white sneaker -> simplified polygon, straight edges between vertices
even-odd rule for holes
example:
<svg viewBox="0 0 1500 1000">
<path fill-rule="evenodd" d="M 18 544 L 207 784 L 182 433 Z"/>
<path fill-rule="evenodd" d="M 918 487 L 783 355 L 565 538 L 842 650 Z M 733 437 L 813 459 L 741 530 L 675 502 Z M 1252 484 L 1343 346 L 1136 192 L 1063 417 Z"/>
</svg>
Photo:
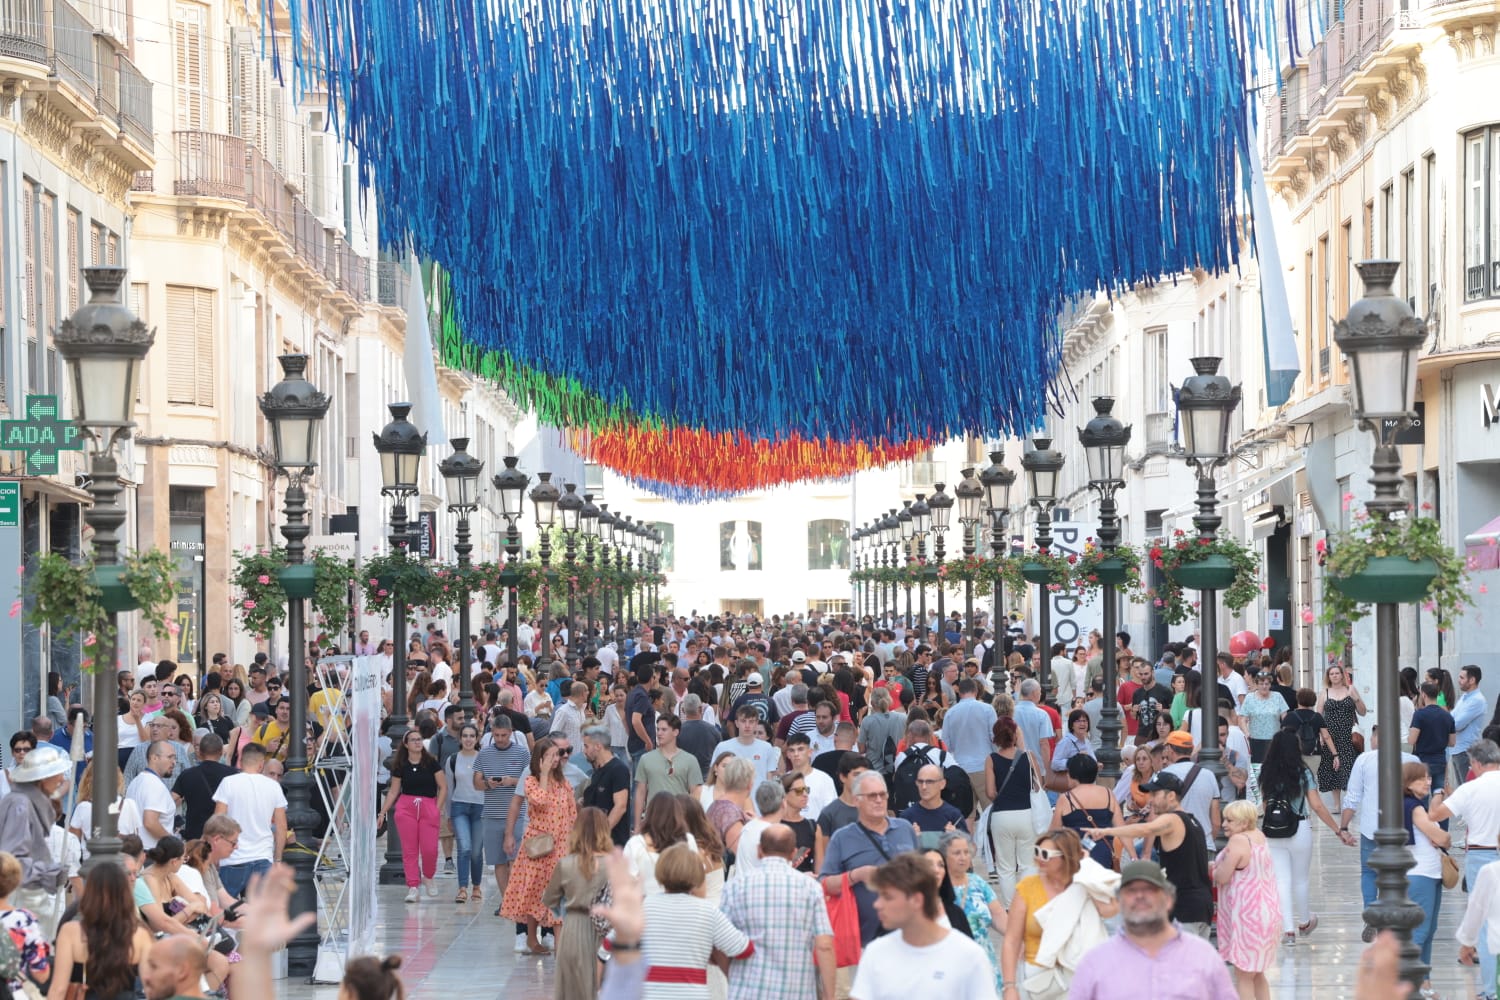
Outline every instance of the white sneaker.
<svg viewBox="0 0 1500 1000">
<path fill-rule="evenodd" d="M 433 879 L 423 879 L 423 889 L 427 896 L 435 899 L 438 894 L 438 887 Z"/>
<path fill-rule="evenodd" d="M 517 953 L 526 953 L 529 949 L 526 935 L 523 933 L 517 933 L 515 939 L 514 951 Z"/>
<path fill-rule="evenodd" d="M 418 889 L 415 887 L 410 887 L 406 893 L 404 901 L 409 904 L 418 902 L 419 898 Z"/>
</svg>

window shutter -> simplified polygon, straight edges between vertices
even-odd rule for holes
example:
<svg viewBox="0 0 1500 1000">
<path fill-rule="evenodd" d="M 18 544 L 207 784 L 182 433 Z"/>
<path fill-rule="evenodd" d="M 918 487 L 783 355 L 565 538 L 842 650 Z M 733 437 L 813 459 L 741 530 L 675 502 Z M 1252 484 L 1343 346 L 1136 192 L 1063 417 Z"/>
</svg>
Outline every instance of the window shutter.
<svg viewBox="0 0 1500 1000">
<path fill-rule="evenodd" d="M 80 307 L 80 290 L 79 286 L 81 273 L 80 246 L 80 232 L 82 221 L 79 213 L 70 209 L 68 213 L 67 232 L 67 268 L 68 312 L 73 313 Z"/>
<path fill-rule="evenodd" d="M 204 8 L 196 4 L 179 4 L 175 7 L 173 24 L 176 128 L 181 131 L 202 131 L 205 127 L 205 87 L 206 83 L 205 42 L 203 35 Z"/>
<path fill-rule="evenodd" d="M 56 220 L 56 196 L 45 192 L 40 198 L 41 246 L 41 264 L 42 286 L 37 311 L 37 323 L 45 338 L 50 341 L 52 328 L 55 324 L 58 296 L 56 270 L 58 247 Z"/>
<path fill-rule="evenodd" d="M 147 293 L 148 286 L 144 283 L 132 283 L 129 288 L 130 298 L 130 307 L 139 320 L 149 328 L 151 324 L 147 311 L 148 298 Z M 143 403 L 146 398 L 146 382 L 149 364 L 141 364 L 139 368 L 136 390 L 136 403 Z"/>
<path fill-rule="evenodd" d="M 22 206 L 25 272 L 21 308 L 21 314 L 26 329 L 30 336 L 36 337 L 36 325 L 35 306 L 37 294 L 35 220 L 36 202 L 35 185 L 27 180 L 22 187 Z"/>
<path fill-rule="evenodd" d="M 167 329 L 168 355 L 167 384 L 168 402 L 206 406 L 214 406 L 214 294 L 213 290 L 169 285 L 167 289 Z"/>
</svg>

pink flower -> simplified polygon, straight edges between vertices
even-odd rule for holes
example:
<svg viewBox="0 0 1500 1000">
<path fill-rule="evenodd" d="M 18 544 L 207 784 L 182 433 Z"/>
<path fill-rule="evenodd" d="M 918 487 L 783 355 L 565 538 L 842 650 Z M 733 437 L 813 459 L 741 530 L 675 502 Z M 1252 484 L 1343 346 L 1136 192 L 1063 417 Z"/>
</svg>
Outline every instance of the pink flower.
<svg viewBox="0 0 1500 1000">
<path fill-rule="evenodd" d="M 381 589 L 377 591 L 377 596 L 383 598 L 389 595 L 387 589 Z"/>
<path fill-rule="evenodd" d="M 25 568 L 24 564 L 17 566 L 17 576 L 24 576 L 25 572 Z"/>
<path fill-rule="evenodd" d="M 97 639 L 94 633 L 90 632 L 86 636 L 84 640 L 84 646 L 93 646 L 97 644 Z"/>
<path fill-rule="evenodd" d="M 1301 614 L 1301 617 L 1304 624 L 1312 624 L 1316 618 L 1310 609 L 1304 609 Z"/>
<path fill-rule="evenodd" d="M 177 636 L 180 631 L 180 627 L 178 623 L 174 621 L 169 621 L 166 626 L 168 634 L 172 636 Z"/>
<path fill-rule="evenodd" d="M 1164 601 L 1160 598 L 1156 598 L 1153 602 L 1154 606 L 1159 608 L 1164 606 Z"/>
<path fill-rule="evenodd" d="M 1320 555 L 1325 554 L 1327 550 L 1327 540 L 1319 538 L 1315 545 L 1315 551 Z"/>
<path fill-rule="evenodd" d="M 1437 610 L 1435 602 L 1428 600 L 1422 606 L 1425 611 L 1432 613 Z"/>
<path fill-rule="evenodd" d="M 257 582 L 261 585 L 269 585 L 271 581 L 270 576 L 266 574 L 262 574 L 257 577 Z"/>
<path fill-rule="evenodd" d="M 1434 508 L 1430 502 L 1425 502 L 1420 505 L 1421 510 L 1431 510 Z"/>
<path fill-rule="evenodd" d="M 13 618 L 17 617 L 23 608 L 23 601 L 19 598 L 14 600 L 10 608 L 9 617 Z"/>
<path fill-rule="evenodd" d="M 1480 584 L 1477 591 L 1481 594 L 1488 594 L 1488 587 L 1484 584 Z"/>
<path fill-rule="evenodd" d="M 256 602 L 252 599 L 247 599 L 243 601 L 242 607 L 246 610 L 254 610 L 256 607 Z"/>
</svg>

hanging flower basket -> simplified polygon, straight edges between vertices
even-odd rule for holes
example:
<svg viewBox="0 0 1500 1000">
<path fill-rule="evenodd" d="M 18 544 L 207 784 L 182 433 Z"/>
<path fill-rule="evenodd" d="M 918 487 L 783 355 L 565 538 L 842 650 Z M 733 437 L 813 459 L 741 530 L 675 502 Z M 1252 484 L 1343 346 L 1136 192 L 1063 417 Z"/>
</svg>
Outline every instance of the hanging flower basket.
<svg viewBox="0 0 1500 1000">
<path fill-rule="evenodd" d="M 1163 585 L 1148 594 L 1161 617 L 1169 624 L 1180 624 L 1191 618 L 1193 606 L 1184 595 L 1184 590 L 1221 591 L 1224 605 L 1233 614 L 1237 614 L 1255 599 L 1259 591 L 1259 561 L 1254 552 L 1232 536 L 1220 534 L 1210 539 L 1189 536 L 1179 529 L 1170 539 L 1157 539 L 1148 550 L 1147 555 L 1162 573 Z"/>
<path fill-rule="evenodd" d="M 1088 595 L 1108 584 L 1113 585 L 1136 604 L 1147 598 L 1141 575 L 1141 556 L 1137 550 L 1124 543 L 1107 553 L 1090 538 L 1082 554 L 1066 557 L 1072 566 L 1071 587 L 1077 593 Z"/>
<path fill-rule="evenodd" d="M 1471 603 L 1466 560 L 1443 541 L 1439 521 L 1426 516 L 1411 517 L 1401 510 L 1388 518 L 1372 517 L 1363 510 L 1354 515 L 1352 529 L 1336 536 L 1330 544 L 1320 540 L 1315 548 L 1324 570 L 1322 624 L 1329 627 L 1329 652 L 1340 657 L 1347 647 L 1349 625 L 1369 614 L 1369 605 L 1377 603 L 1421 603 L 1424 610 L 1434 615 L 1439 631 L 1447 631 Z"/>
<path fill-rule="evenodd" d="M 22 597 L 13 605 L 12 616 L 29 604 L 26 619 L 34 625 L 46 625 L 56 633 L 80 633 L 84 636 L 82 668 L 93 669 L 100 651 L 116 638 L 115 615 L 119 612 L 140 610 L 148 627 L 157 636 L 175 635 L 179 627 L 165 617 L 176 596 L 178 566 L 171 554 L 153 549 L 125 553 L 117 564 L 96 565 L 91 559 L 74 562 L 53 552 L 39 557 L 22 579 Z"/>
<path fill-rule="evenodd" d="M 311 561 L 295 566 L 287 564 L 285 548 L 277 547 L 255 550 L 248 547 L 235 554 L 230 583 L 236 593 L 234 609 L 241 627 L 258 639 L 268 639 L 275 627 L 285 622 L 288 595 L 312 599 L 313 611 L 322 622 L 335 623 L 341 630 L 349 615 L 349 584 L 354 578 L 353 562 L 320 549 L 313 550 Z"/>
</svg>

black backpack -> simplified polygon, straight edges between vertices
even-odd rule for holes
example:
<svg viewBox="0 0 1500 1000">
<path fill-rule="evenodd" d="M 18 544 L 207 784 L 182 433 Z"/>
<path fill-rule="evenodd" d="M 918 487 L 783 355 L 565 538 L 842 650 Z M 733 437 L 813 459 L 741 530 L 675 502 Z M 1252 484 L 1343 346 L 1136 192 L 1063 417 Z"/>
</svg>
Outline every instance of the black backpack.
<svg viewBox="0 0 1500 1000">
<path fill-rule="evenodd" d="M 1301 754 L 1305 756 L 1316 755 L 1320 753 L 1319 738 L 1321 728 L 1318 724 L 1316 713 L 1304 709 L 1297 712 L 1296 732 Z"/>
<path fill-rule="evenodd" d="M 896 768 L 891 781 L 891 808 L 898 814 L 918 802 L 917 776 L 921 769 L 931 762 L 928 752 L 932 746 L 925 744 L 917 744 L 909 747 L 900 766 Z M 940 763 L 946 783 L 941 797 L 944 802 L 958 809 L 967 818 L 973 812 L 974 800 L 972 785 L 966 772 L 952 761 L 946 751 L 940 750 Z"/>
<path fill-rule="evenodd" d="M 1267 838 L 1276 839 L 1290 838 L 1296 835 L 1303 817 L 1294 809 L 1283 788 L 1277 787 L 1273 793 L 1268 792 L 1264 801 L 1264 809 L 1261 831 Z"/>
</svg>

